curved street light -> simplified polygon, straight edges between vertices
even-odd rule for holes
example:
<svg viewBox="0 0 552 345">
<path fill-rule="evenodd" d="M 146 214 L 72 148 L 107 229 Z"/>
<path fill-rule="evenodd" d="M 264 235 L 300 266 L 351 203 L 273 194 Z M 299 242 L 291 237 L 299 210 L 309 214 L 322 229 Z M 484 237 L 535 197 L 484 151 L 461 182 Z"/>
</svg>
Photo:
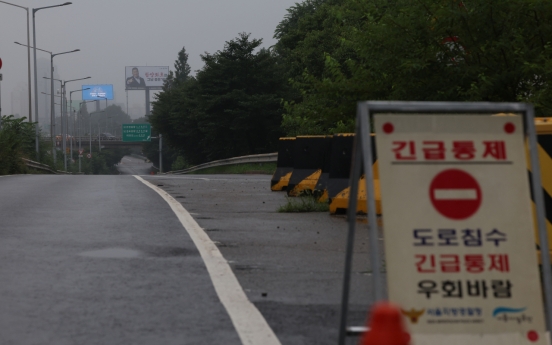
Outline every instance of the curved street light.
<svg viewBox="0 0 552 345">
<path fill-rule="evenodd" d="M 80 51 L 80 49 L 74 49 L 76 50 L 69 51 L 53 54 L 51 54 L 51 90 L 53 90 L 53 70 L 54 72 L 53 63 L 53 58 L 56 56 L 71 53 Z M 55 124 L 54 109 L 53 104 L 51 108 L 51 112 L 52 120 L 51 118 L 52 124 L 52 129 L 51 127 L 52 132 L 55 132 Z M 54 165 L 56 162 L 56 154 L 54 150 Z M 52 102 L 53 100 L 53 94 L 52 97 Z M 65 151 L 64 154 L 66 154 Z"/>
<path fill-rule="evenodd" d="M 64 6 L 72 4 L 71 2 L 66 2 L 61 4 L 43 7 L 37 8 L 32 9 L 33 34 L 33 43 L 34 49 L 33 47 L 34 67 L 34 83 L 35 105 L 35 117 L 37 124 L 35 128 L 37 161 L 39 157 L 39 142 L 38 119 L 38 97 L 37 74 L 37 68 L 36 49 L 37 51 L 36 44 L 36 36 L 35 17 L 35 13 L 41 9 L 45 9 Z M 55 160 L 55 149 L 54 151 L 54 162 Z"/>
<path fill-rule="evenodd" d="M 80 152 L 82 149 L 81 143 L 82 143 L 81 123 L 81 116 L 82 104 L 93 102 L 93 100 L 89 101 L 84 101 L 79 103 L 79 114 L 78 118 L 79 126 L 78 124 L 79 130 L 79 174 L 81 171 L 81 156 Z M 90 149 L 90 154 L 92 153 Z M 91 149 L 91 144 L 90 147 Z"/>
<path fill-rule="evenodd" d="M 107 104 L 108 98 L 106 97 L 97 96 L 96 98 L 105 99 L 106 103 L 106 105 L 104 109 L 105 110 L 106 110 L 108 106 Z M 106 119 L 106 132 L 107 130 L 107 117 Z M 100 150 L 101 152 L 101 148 L 100 146 Z"/>
<path fill-rule="evenodd" d="M 92 77 L 88 76 L 87 77 L 68 80 L 63 82 L 63 87 L 62 89 L 63 95 L 65 102 L 64 112 L 62 114 L 62 118 L 64 115 L 65 119 L 65 135 L 68 136 L 69 128 L 68 113 L 67 109 L 66 88 L 66 84 L 70 82 L 84 80 L 89 79 Z M 63 143 L 65 169 L 67 172 L 67 153 L 66 140 L 64 140 Z M 63 131 L 63 122 L 62 120 L 62 133 Z M 72 155 L 72 151 L 71 149 L 71 153 Z"/>
<path fill-rule="evenodd" d="M 70 99 L 69 104 L 70 108 L 68 113 L 71 114 L 74 110 L 72 104 L 72 93 L 80 91 L 88 90 L 91 88 L 83 88 L 85 89 L 74 90 L 69 92 L 70 94 Z M 73 137 L 71 138 L 70 145 L 70 156 L 72 160 L 73 154 L 73 139 L 75 132 L 75 127 L 74 129 L 75 120 L 73 116 L 73 128 L 72 133 Z M 86 77 L 88 78 L 84 78 L 82 79 L 87 79 L 91 77 Z"/>
<path fill-rule="evenodd" d="M 89 76 L 87 77 L 74 79 L 65 81 L 53 78 L 53 80 L 60 82 L 61 90 L 62 95 L 64 99 L 65 107 L 62 107 L 61 114 L 61 129 L 63 137 L 67 137 L 69 131 L 67 103 L 66 94 L 66 84 L 69 82 L 83 80 L 92 78 Z M 64 161 L 67 162 L 66 151 L 66 145 L 65 140 L 63 145 L 64 157 Z M 42 77 L 45 79 L 50 79 L 52 78 L 46 77 Z M 65 163 L 65 168 L 67 171 L 67 163 Z M 65 120 L 65 131 L 63 125 Z M 71 152 L 72 155 L 72 149 Z"/>
<path fill-rule="evenodd" d="M 92 153 L 91 136 L 91 116 L 96 113 L 102 113 L 106 111 L 104 110 L 100 111 L 98 111 L 90 113 L 89 116 L 89 145 L 90 153 Z M 99 140 L 99 150 L 101 153 L 101 144 Z M 100 135 L 97 137 L 100 138 Z"/>
<path fill-rule="evenodd" d="M 52 147 L 54 163 L 55 165 L 57 156 L 55 146 L 55 120 L 54 109 L 53 80 L 54 82 L 53 73 L 54 70 L 53 65 L 53 58 L 58 55 L 61 55 L 80 51 L 80 49 L 58 53 L 53 53 L 50 51 L 34 47 L 32 47 L 35 53 L 35 109 L 37 114 L 38 112 L 37 100 L 38 96 L 37 88 L 36 71 L 36 49 L 50 54 L 51 58 L 51 77 L 48 79 L 51 79 L 51 115 L 50 113 L 51 120 L 51 124 L 50 129 L 52 140 Z M 38 142 L 38 126 L 36 130 L 37 144 Z M 66 3 L 62 5 L 51 6 L 49 7 L 54 7 L 66 5 L 72 3 Z M 23 46 L 28 46 L 18 42 L 13 43 Z M 33 20 L 34 22 L 34 15 Z M 37 150 L 38 152 L 38 145 Z"/>
</svg>

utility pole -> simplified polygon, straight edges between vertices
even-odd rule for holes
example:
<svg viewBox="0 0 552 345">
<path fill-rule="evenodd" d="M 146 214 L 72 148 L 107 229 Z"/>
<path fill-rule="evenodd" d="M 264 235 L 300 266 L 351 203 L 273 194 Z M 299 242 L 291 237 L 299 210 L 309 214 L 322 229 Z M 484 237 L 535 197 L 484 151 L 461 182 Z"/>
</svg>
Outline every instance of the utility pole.
<svg viewBox="0 0 552 345">
<path fill-rule="evenodd" d="M 162 159 L 162 134 L 159 134 L 159 173 L 161 173 L 163 172 Z"/>
</svg>

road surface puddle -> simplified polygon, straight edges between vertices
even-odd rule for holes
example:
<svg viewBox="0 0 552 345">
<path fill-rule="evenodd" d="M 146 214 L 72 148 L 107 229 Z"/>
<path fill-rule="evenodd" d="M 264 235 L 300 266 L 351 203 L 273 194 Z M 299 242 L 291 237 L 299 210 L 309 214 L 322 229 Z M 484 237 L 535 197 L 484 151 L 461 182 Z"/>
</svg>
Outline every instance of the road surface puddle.
<svg viewBox="0 0 552 345">
<path fill-rule="evenodd" d="M 141 254 L 139 251 L 122 248 L 107 248 L 105 249 L 90 251 L 83 252 L 79 254 L 81 256 L 99 258 L 138 258 Z"/>
</svg>

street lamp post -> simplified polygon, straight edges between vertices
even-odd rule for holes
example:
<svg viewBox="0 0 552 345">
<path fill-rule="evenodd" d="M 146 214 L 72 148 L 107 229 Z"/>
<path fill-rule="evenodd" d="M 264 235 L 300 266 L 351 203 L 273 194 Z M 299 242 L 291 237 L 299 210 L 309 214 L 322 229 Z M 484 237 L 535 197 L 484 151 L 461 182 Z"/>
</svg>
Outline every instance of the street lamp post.
<svg viewBox="0 0 552 345">
<path fill-rule="evenodd" d="M 69 92 L 70 94 L 70 99 L 69 103 L 70 107 L 69 113 L 71 113 L 72 110 L 73 112 L 72 101 L 72 93 L 80 91 L 88 90 L 91 88 L 87 88 L 83 89 L 75 90 Z M 70 147 L 70 156 L 72 160 L 73 154 L 73 138 L 75 133 L 74 128 L 74 118 L 73 120 L 73 128 L 72 135 Z"/>
<path fill-rule="evenodd" d="M 65 103 L 65 107 L 62 107 L 60 122 L 61 122 L 61 129 L 63 140 L 62 146 L 64 158 L 64 167 L 67 172 L 67 151 L 66 142 L 68 135 L 68 128 L 69 123 L 68 120 L 68 116 L 66 94 L 66 84 L 69 82 L 83 80 L 92 78 L 89 76 L 87 77 L 81 78 L 64 81 L 56 79 L 52 80 L 60 81 L 61 85 L 61 91 L 63 99 L 62 103 Z M 52 78 L 43 77 L 46 79 L 50 79 Z M 82 91 L 81 89 L 76 91 Z M 63 125 L 65 120 L 65 126 Z M 72 155 L 72 149 L 71 152 Z"/>
<path fill-rule="evenodd" d="M 63 93 L 66 103 L 66 84 L 70 82 L 83 80 L 92 78 L 89 75 L 88 77 L 80 78 L 69 80 L 63 82 Z M 65 128 L 65 132 L 66 136 L 68 136 L 68 132 L 69 126 L 68 128 L 69 123 L 68 118 L 67 106 L 66 105 L 64 114 L 65 116 L 65 123 L 66 121 Z M 66 154 L 67 152 L 66 147 L 66 143 L 64 140 L 64 154 L 65 166 L 65 170 L 67 170 L 67 158 Z M 71 153 L 72 155 L 72 150 Z"/>
<path fill-rule="evenodd" d="M 54 94 L 55 97 L 61 97 L 60 103 L 64 104 L 63 103 L 63 81 L 59 79 L 54 79 L 52 80 L 60 82 L 60 85 L 59 96 Z M 61 106 L 60 109 L 60 125 L 62 125 L 63 110 L 63 106 Z M 47 95 L 52 95 L 54 91 L 53 90 L 53 85 L 52 83 L 51 92 L 52 93 L 48 94 L 43 92 L 40 93 Z M 54 117 L 53 115 L 54 123 L 53 128 L 55 133 L 55 110 L 54 113 Z M 46 77 L 42 77 L 45 79 L 50 79 L 52 78 Z M 52 123 L 50 127 L 52 128 Z"/>
<path fill-rule="evenodd" d="M 84 104 L 90 102 L 94 102 L 92 101 L 85 101 L 79 103 L 79 115 L 78 119 L 79 125 L 78 124 L 79 130 L 79 174 L 81 171 L 81 155 L 80 153 L 82 149 L 81 142 L 82 142 L 81 123 L 82 123 L 81 119 L 82 115 L 81 112 L 82 108 L 82 104 Z M 91 155 L 91 150 L 90 153 Z"/>
<path fill-rule="evenodd" d="M 102 97 L 98 96 L 95 98 L 105 99 L 106 103 L 106 106 L 104 110 L 108 109 L 107 108 L 107 103 L 108 99 L 106 97 Z M 99 135 L 101 135 L 100 130 L 100 126 L 98 126 Z M 107 130 L 107 118 L 106 120 L 106 132 Z M 100 151 L 101 153 L 101 145 L 99 149 Z M 99 118 L 98 120 L 98 125 L 99 123 Z"/>
<path fill-rule="evenodd" d="M 62 106 L 63 100 L 61 95 L 53 95 L 53 97 L 60 97 L 60 104 L 54 103 L 56 105 L 60 105 L 60 115 L 62 111 Z M 41 92 L 41 94 L 49 96 L 52 96 L 52 93 Z M 55 108 L 52 108 L 52 110 L 54 111 L 54 115 L 53 117 L 55 122 Z M 58 80 L 56 81 L 60 81 L 60 82 L 62 81 Z M 53 136 L 55 137 L 55 133 Z"/>
<path fill-rule="evenodd" d="M 30 36 L 29 13 L 29 8 L 14 4 L 4 1 L 0 0 L 0 3 L 2 3 L 25 9 L 27 13 L 27 40 L 28 70 L 28 96 L 29 118 L 29 122 L 32 122 L 32 109 L 31 86 L 31 74 L 30 51 Z M 35 114 L 35 118 L 37 119 L 37 114 Z"/>
<path fill-rule="evenodd" d="M 48 95 L 53 95 L 53 82 L 54 80 L 60 82 L 60 96 L 57 96 L 62 98 L 60 101 L 61 104 L 63 104 L 63 81 L 59 79 L 57 79 L 46 77 L 42 77 L 45 79 L 51 79 L 51 93 Z M 55 137 L 55 121 L 56 119 L 55 114 L 55 110 L 52 106 L 50 111 L 54 114 L 52 115 L 51 116 L 51 135 Z M 61 134 L 62 139 L 63 137 L 63 105 L 61 105 L 60 108 L 60 118 Z M 55 164 L 55 159 L 56 157 L 54 152 L 54 154 L 54 162 Z M 53 70 L 53 64 L 52 66 L 52 72 Z M 41 92 L 43 94 L 47 94 L 42 92 Z M 62 143 L 62 147 L 64 146 Z"/>
<path fill-rule="evenodd" d="M 90 113 L 89 120 L 89 145 L 90 155 L 92 152 L 91 135 L 91 116 L 96 113 L 101 113 L 105 112 L 105 110 L 103 111 L 99 111 Z M 101 145 L 100 143 L 99 141 L 99 145 Z M 100 137 L 99 135 L 98 138 Z"/>
<path fill-rule="evenodd" d="M 54 54 L 50 51 L 45 50 L 37 48 L 34 45 L 33 49 L 35 53 L 35 98 L 38 98 L 36 75 L 36 50 L 38 50 L 49 53 L 51 57 L 51 72 L 50 70 L 51 78 L 50 76 L 51 82 L 51 127 L 52 147 L 54 163 L 55 165 L 57 154 L 56 156 L 55 141 L 55 124 L 54 109 L 53 80 L 54 82 L 53 75 L 54 68 L 53 65 L 53 58 L 58 55 L 66 54 L 80 51 L 80 49 L 59 53 Z M 37 99 L 35 99 L 36 111 L 38 108 Z M 17 42 L 13 42 L 19 45 L 28 46 Z M 38 144 L 38 128 L 36 133 L 37 139 Z M 33 13 L 33 24 L 34 22 L 34 11 Z M 71 4 L 70 2 L 65 4 Z M 55 5 L 50 7 L 56 7 Z M 38 151 L 38 145 L 37 147 L 37 153 Z M 38 111 L 35 112 L 38 113 Z"/>
<path fill-rule="evenodd" d="M 37 74 L 36 43 L 36 34 L 35 17 L 35 13 L 40 10 L 49 8 L 58 7 L 64 6 L 72 4 L 71 2 L 65 2 L 65 3 L 57 5 L 43 7 L 37 8 L 32 9 L 33 33 L 33 45 L 34 67 L 34 82 L 35 104 L 35 117 L 37 124 L 35 128 L 36 143 L 37 161 L 39 158 L 39 140 L 38 117 L 38 95 Z M 55 151 L 53 154 L 55 158 Z M 28 43 L 27 46 L 30 48 Z"/>
<path fill-rule="evenodd" d="M 60 53 L 52 54 L 51 55 L 51 90 L 53 90 L 53 70 L 54 72 L 53 63 L 53 58 L 58 55 L 61 55 L 80 51 L 80 49 L 76 49 L 74 50 Z M 51 131 L 55 133 L 55 118 L 52 119 L 52 124 Z M 52 104 L 51 109 L 51 116 L 53 116 L 53 108 L 54 110 L 53 103 L 53 91 L 52 93 L 51 100 Z M 56 161 L 55 142 L 53 142 L 54 158 L 54 163 L 55 165 Z M 64 152 L 64 157 L 66 157 L 66 152 Z M 66 161 L 65 164 L 66 166 Z"/>
</svg>

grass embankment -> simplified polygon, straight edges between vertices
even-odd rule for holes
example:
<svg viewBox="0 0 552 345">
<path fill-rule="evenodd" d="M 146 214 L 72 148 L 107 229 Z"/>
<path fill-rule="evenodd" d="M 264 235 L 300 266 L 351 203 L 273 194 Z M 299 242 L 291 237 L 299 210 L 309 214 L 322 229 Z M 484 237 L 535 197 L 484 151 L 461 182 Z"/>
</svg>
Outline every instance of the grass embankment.
<svg viewBox="0 0 552 345">
<path fill-rule="evenodd" d="M 276 163 L 248 163 L 246 164 L 240 164 L 223 166 L 207 168 L 188 173 L 190 174 L 266 174 L 271 175 L 275 173 L 276 167 Z"/>
<path fill-rule="evenodd" d="M 326 201 L 320 201 L 321 191 L 304 190 L 296 197 L 292 197 L 286 196 L 286 204 L 279 207 L 277 211 L 282 213 L 305 212 L 329 212 L 329 203 Z"/>
<path fill-rule="evenodd" d="M 286 197 L 286 203 L 278 208 L 278 212 L 284 213 L 301 212 L 329 212 L 329 204 L 325 202 L 319 202 L 316 197 L 312 196 Z"/>
</svg>

